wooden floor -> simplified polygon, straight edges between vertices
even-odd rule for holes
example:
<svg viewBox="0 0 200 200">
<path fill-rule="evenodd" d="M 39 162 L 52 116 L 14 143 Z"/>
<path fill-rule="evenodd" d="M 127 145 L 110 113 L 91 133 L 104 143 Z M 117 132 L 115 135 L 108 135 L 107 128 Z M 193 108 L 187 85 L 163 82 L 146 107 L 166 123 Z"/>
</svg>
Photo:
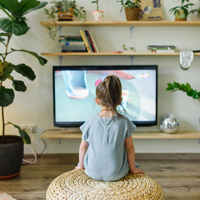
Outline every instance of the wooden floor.
<svg viewBox="0 0 200 200">
<path fill-rule="evenodd" d="M 142 170 L 144 170 L 147 175 L 151 177 L 160 184 L 164 191 L 165 200 L 176 200 L 180 199 L 187 200 L 200 200 L 200 154 L 137 154 L 136 159 L 140 164 Z M 45 199 L 45 194 L 48 187 L 52 180 L 61 174 L 70 170 L 74 169 L 78 161 L 78 154 L 58 154 L 50 155 L 42 155 L 36 163 L 26 166 L 22 167 L 20 175 L 13 179 L 9 180 L 0 181 L 0 191 L 6 192 L 8 194 L 19 200 L 28 200 Z"/>
</svg>

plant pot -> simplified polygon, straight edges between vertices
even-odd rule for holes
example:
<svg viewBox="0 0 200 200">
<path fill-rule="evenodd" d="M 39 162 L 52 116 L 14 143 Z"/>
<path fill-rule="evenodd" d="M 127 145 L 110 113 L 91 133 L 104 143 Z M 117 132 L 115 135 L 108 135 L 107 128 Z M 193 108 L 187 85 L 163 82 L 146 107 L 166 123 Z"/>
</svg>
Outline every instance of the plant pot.
<svg viewBox="0 0 200 200">
<path fill-rule="evenodd" d="M 128 8 L 130 7 L 125 7 L 125 9 L 126 17 L 127 21 L 135 21 L 139 20 L 140 12 L 141 9 L 136 7 Z"/>
<path fill-rule="evenodd" d="M 74 10 L 75 9 L 71 8 L 66 12 L 61 12 L 59 8 L 58 11 L 59 9 L 58 14 L 58 21 L 73 21 L 73 16 Z"/>
<path fill-rule="evenodd" d="M 104 12 L 102 11 L 93 11 L 92 14 L 93 16 L 95 21 L 102 21 L 103 19 Z"/>
<path fill-rule="evenodd" d="M 184 10 L 178 10 L 175 15 L 175 21 L 187 21 L 187 17 L 184 12 Z"/>
<path fill-rule="evenodd" d="M 5 136 L 7 142 L 7 140 L 12 140 L 11 143 L 8 143 L 8 142 L 4 144 L 0 143 L 0 179 L 6 179 L 14 177 L 19 174 L 22 162 L 24 149 L 24 144 L 22 138 L 18 136 L 8 135 Z M 2 136 L 0 136 L 0 140 L 2 140 Z"/>
</svg>

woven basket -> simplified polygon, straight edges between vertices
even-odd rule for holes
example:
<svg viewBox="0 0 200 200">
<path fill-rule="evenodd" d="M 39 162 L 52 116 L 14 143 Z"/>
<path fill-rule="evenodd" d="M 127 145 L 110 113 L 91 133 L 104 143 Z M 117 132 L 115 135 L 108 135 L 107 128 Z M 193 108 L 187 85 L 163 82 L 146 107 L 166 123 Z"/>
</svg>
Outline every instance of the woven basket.
<svg viewBox="0 0 200 200">
<path fill-rule="evenodd" d="M 132 7 L 134 8 L 125 7 L 125 9 L 126 17 L 127 21 L 135 21 L 139 20 L 140 12 L 140 8 Z"/>
<path fill-rule="evenodd" d="M 85 174 L 84 170 L 73 170 L 68 172 L 61 175 L 52 181 L 52 182 L 48 188 L 46 195 L 46 200 L 53 200 L 57 199 L 62 200 L 164 200 L 164 195 L 162 189 L 158 183 L 157 183 L 151 178 L 144 174 L 130 174 L 130 173 L 123 178 L 117 181 L 111 182 L 98 181 L 90 178 Z"/>
<path fill-rule="evenodd" d="M 58 7 L 59 12 L 58 10 L 58 21 L 73 21 L 73 16 L 74 10 L 75 9 L 71 8 L 66 12 L 61 12 L 59 8 Z"/>
</svg>

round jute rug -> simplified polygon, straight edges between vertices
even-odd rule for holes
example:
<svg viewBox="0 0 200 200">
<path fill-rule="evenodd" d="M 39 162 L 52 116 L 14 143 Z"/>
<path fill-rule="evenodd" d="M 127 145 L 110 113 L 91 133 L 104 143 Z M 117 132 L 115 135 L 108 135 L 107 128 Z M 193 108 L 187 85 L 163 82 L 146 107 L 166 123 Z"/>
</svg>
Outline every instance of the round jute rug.
<svg viewBox="0 0 200 200">
<path fill-rule="evenodd" d="M 59 199 L 60 200 L 120 200 L 164 200 L 164 194 L 162 189 L 160 185 L 147 175 L 143 174 L 130 174 L 130 173 L 123 178 L 117 181 L 112 182 L 98 181 L 93 179 L 89 177 L 85 174 L 84 170 L 73 170 L 66 173 L 62 174 L 58 177 L 54 179 L 48 188 L 46 195 L 46 199 L 49 200 Z"/>
</svg>

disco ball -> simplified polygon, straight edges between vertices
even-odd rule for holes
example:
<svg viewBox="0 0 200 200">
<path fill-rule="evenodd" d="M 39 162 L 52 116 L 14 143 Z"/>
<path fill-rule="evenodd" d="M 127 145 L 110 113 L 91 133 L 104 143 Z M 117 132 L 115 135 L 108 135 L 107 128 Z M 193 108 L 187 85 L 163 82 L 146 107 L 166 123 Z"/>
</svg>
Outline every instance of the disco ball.
<svg viewBox="0 0 200 200">
<path fill-rule="evenodd" d="M 179 127 L 179 121 L 174 115 L 170 114 L 166 114 L 162 116 L 161 119 L 160 124 L 160 128 L 163 132 L 168 133 L 173 133 L 177 131 Z"/>
</svg>

